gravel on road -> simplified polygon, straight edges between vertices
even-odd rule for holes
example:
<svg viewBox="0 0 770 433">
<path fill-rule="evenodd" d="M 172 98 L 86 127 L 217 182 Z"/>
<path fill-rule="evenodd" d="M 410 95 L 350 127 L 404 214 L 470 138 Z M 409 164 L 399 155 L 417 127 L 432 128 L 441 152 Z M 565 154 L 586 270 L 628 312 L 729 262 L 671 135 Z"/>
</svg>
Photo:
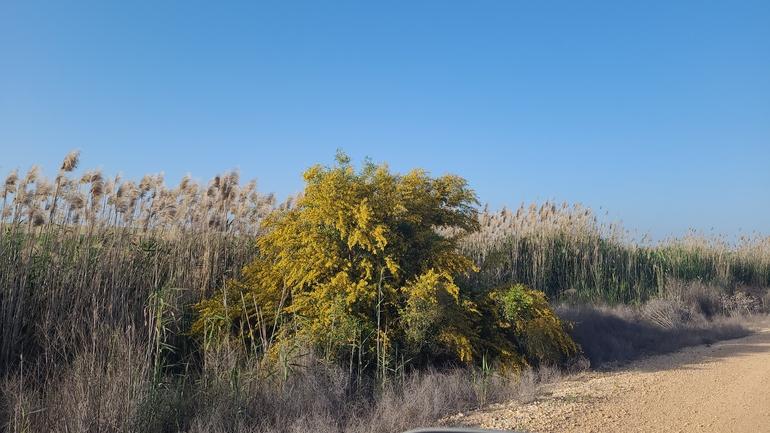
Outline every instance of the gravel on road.
<svg viewBox="0 0 770 433">
<path fill-rule="evenodd" d="M 492 405 L 485 410 L 455 415 L 443 421 L 447 425 L 533 432 L 565 433 L 594 432 L 770 432 L 770 328 L 764 328 L 747 337 L 684 349 L 674 353 L 645 358 L 608 371 L 591 371 L 566 377 L 562 381 L 545 386 L 536 400 L 527 404 L 514 402 Z"/>
</svg>

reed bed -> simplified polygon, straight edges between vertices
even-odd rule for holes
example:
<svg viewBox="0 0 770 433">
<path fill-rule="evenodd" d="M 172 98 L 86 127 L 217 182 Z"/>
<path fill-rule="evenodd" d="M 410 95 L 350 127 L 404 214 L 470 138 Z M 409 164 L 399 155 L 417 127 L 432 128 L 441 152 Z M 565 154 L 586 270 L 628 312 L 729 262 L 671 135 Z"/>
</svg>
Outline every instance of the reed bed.
<svg viewBox="0 0 770 433">
<path fill-rule="evenodd" d="M 78 164 L 79 151 L 68 154 L 54 180 L 44 177 L 36 165 L 22 176 L 14 169 L 0 187 L 0 328 L 0 373 L 7 373 L 23 361 L 38 368 L 52 368 L 62 360 L 70 360 L 78 348 L 103 341 L 90 341 L 102 325 L 119 332 L 137 331 L 145 340 L 166 344 L 172 335 L 180 336 L 185 328 L 186 305 L 212 293 L 254 256 L 254 238 L 259 235 L 261 219 L 275 208 L 275 196 L 260 194 L 254 180 L 241 185 L 238 170 L 232 170 L 203 185 L 186 175 L 175 188 L 165 185 L 163 174 L 147 175 L 140 180 L 104 175 L 101 170 L 88 170 L 79 177 L 72 174 Z M 174 331 L 160 339 L 155 334 L 161 323 Z M 152 357 L 155 350 L 148 350 L 148 357 Z"/>
<path fill-rule="evenodd" d="M 498 375 L 489 364 L 444 371 L 395 371 L 386 388 L 365 377 L 351 377 L 343 367 L 326 364 L 300 348 L 272 364 L 248 347 L 231 343 L 200 345 L 186 337 L 193 317 L 189 306 L 213 294 L 254 258 L 262 220 L 272 211 L 292 206 L 296 197 L 277 204 L 274 196 L 260 193 L 254 180 L 242 184 L 237 169 L 201 183 L 186 175 L 177 186 L 166 186 L 163 173 L 128 180 L 92 169 L 75 176 L 79 152 L 67 155 L 57 175 L 49 180 L 36 165 L 23 175 L 13 169 L 0 188 L 0 426 L 7 431 L 392 431 L 428 425 L 449 414 L 513 397 L 526 401 L 534 391 L 533 372 L 515 378 Z M 466 236 L 460 247 L 479 267 L 461 282 L 482 290 L 501 284 L 523 283 L 545 292 L 551 299 L 572 305 L 559 308 L 569 319 L 586 324 L 575 329 L 585 347 L 606 347 L 585 328 L 619 321 L 652 323 L 640 331 L 630 325 L 618 348 L 635 344 L 643 350 L 665 349 L 642 344 L 652 335 L 675 335 L 679 345 L 742 334 L 739 324 L 717 336 L 707 323 L 715 317 L 751 314 L 770 310 L 770 237 L 742 237 L 730 242 L 723 236 L 692 232 L 683 237 L 652 244 L 646 236 L 636 239 L 617 222 L 600 222 L 591 209 L 548 201 L 511 210 L 480 212 L 481 231 Z M 589 303 L 636 304 L 636 310 L 609 310 L 584 306 Z M 596 350 L 586 352 L 596 364 L 617 355 Z M 635 335 L 645 339 L 642 343 L 627 343 Z"/>
<path fill-rule="evenodd" d="M 584 301 L 601 300 L 608 303 L 640 303 L 652 298 L 665 296 L 666 288 L 676 281 L 698 281 L 722 286 L 731 293 L 737 289 L 770 287 L 770 236 L 742 236 L 731 241 L 723 235 L 691 231 L 681 238 L 667 238 L 653 244 L 648 236 L 625 230 L 619 222 L 600 221 L 591 208 L 548 201 L 541 204 L 522 205 L 516 212 L 504 208 L 498 212 L 490 212 L 486 207 L 480 216 L 482 230 L 466 237 L 461 247 L 464 253 L 472 257 L 480 271 L 465 280 L 467 284 L 484 287 L 508 283 L 522 283 L 543 291 L 553 300 Z"/>
</svg>

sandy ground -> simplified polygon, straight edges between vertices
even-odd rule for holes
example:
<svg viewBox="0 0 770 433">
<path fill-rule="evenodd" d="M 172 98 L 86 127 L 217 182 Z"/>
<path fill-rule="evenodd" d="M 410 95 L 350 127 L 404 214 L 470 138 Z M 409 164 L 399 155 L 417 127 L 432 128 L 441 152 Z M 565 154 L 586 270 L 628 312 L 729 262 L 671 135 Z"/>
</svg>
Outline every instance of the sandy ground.
<svg viewBox="0 0 770 433">
<path fill-rule="evenodd" d="M 770 329 L 763 329 L 745 338 L 720 342 L 712 345 L 690 348 L 671 354 L 646 358 L 609 372 L 590 372 L 564 378 L 561 382 L 547 386 L 540 398 L 529 404 L 512 403 L 495 405 L 484 411 L 456 415 L 450 418 L 448 424 L 463 426 L 534 432 L 770 432 Z"/>
</svg>

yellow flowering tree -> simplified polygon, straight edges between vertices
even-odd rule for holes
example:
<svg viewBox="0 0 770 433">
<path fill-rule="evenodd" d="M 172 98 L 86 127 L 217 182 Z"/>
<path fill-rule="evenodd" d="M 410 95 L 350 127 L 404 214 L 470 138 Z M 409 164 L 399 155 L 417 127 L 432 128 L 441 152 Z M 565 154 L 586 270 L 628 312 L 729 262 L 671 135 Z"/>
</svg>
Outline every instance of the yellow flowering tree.
<svg viewBox="0 0 770 433">
<path fill-rule="evenodd" d="M 360 368 L 385 368 L 397 359 L 425 362 L 438 358 L 470 360 L 478 355 L 477 311 L 474 304 L 455 282 L 455 276 L 473 269 L 472 261 L 457 251 L 458 236 L 478 229 L 477 198 L 463 178 L 449 174 L 433 178 L 424 170 L 416 169 L 406 174 L 392 173 L 386 164 L 375 164 L 367 160 L 357 172 L 345 154 L 338 152 L 335 166 L 312 166 L 303 175 L 306 185 L 304 194 L 293 207 L 278 210 L 263 223 L 267 233 L 258 240 L 259 256 L 245 268 L 241 279 L 230 284 L 212 298 L 197 304 L 198 318 L 192 329 L 193 334 L 208 336 L 220 333 L 239 336 L 268 352 L 289 344 L 309 344 L 323 352 L 330 360 L 355 362 Z M 457 235 L 446 235 L 438 228 L 452 228 Z"/>
<path fill-rule="evenodd" d="M 572 324 L 562 322 L 556 315 L 543 292 L 532 289 L 522 284 L 514 284 L 495 288 L 489 294 L 488 301 L 480 305 L 486 319 L 496 322 L 483 327 L 488 330 L 484 337 L 484 344 L 487 349 L 505 364 L 514 366 L 538 363 L 556 363 L 565 357 L 579 353 L 581 349 L 566 332 Z"/>
</svg>

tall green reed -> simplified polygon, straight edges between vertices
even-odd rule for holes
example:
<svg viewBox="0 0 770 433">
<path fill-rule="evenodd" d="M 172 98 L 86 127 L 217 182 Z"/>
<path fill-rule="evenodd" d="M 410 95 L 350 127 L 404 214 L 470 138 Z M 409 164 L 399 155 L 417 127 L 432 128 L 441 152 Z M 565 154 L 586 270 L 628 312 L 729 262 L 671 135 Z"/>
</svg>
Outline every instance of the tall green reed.
<svg viewBox="0 0 770 433">
<path fill-rule="evenodd" d="M 466 284 L 487 287 L 508 283 L 523 283 L 543 291 L 553 299 L 582 300 L 600 299 L 610 303 L 634 303 L 661 296 L 670 281 L 700 281 L 722 285 L 727 288 L 743 285 L 762 287 L 770 287 L 770 237 L 741 237 L 730 243 L 725 236 L 691 231 L 681 238 L 667 238 L 654 245 L 646 235 L 637 240 L 617 222 L 599 222 L 593 211 L 578 204 L 573 206 L 547 201 L 540 205 L 521 206 L 515 213 L 505 208 L 499 212 L 484 211 L 481 215 L 482 230 L 466 237 L 461 247 L 464 252 L 473 258 L 480 271 L 466 280 Z"/>
<path fill-rule="evenodd" d="M 22 178 L 13 170 L 0 189 L 0 324 L 0 373 L 8 371 L 22 358 L 54 367 L 58 361 L 70 359 L 83 344 L 99 345 L 95 340 L 97 325 L 106 324 L 116 330 L 147 329 L 154 324 L 146 320 L 145 310 L 153 293 L 163 287 L 187 287 L 192 289 L 174 298 L 175 304 L 168 308 L 182 312 L 186 305 L 201 299 L 223 284 L 227 272 L 236 272 L 255 255 L 254 238 L 259 235 L 261 219 L 275 208 L 275 196 L 259 194 L 254 180 L 241 186 L 237 170 L 218 176 L 203 186 L 186 175 L 176 187 L 165 186 L 163 174 L 144 176 L 140 181 L 104 176 L 100 170 L 89 170 L 79 177 L 72 174 L 77 166 L 79 153 L 68 155 L 54 181 L 43 177 L 36 165 Z"/>
</svg>

